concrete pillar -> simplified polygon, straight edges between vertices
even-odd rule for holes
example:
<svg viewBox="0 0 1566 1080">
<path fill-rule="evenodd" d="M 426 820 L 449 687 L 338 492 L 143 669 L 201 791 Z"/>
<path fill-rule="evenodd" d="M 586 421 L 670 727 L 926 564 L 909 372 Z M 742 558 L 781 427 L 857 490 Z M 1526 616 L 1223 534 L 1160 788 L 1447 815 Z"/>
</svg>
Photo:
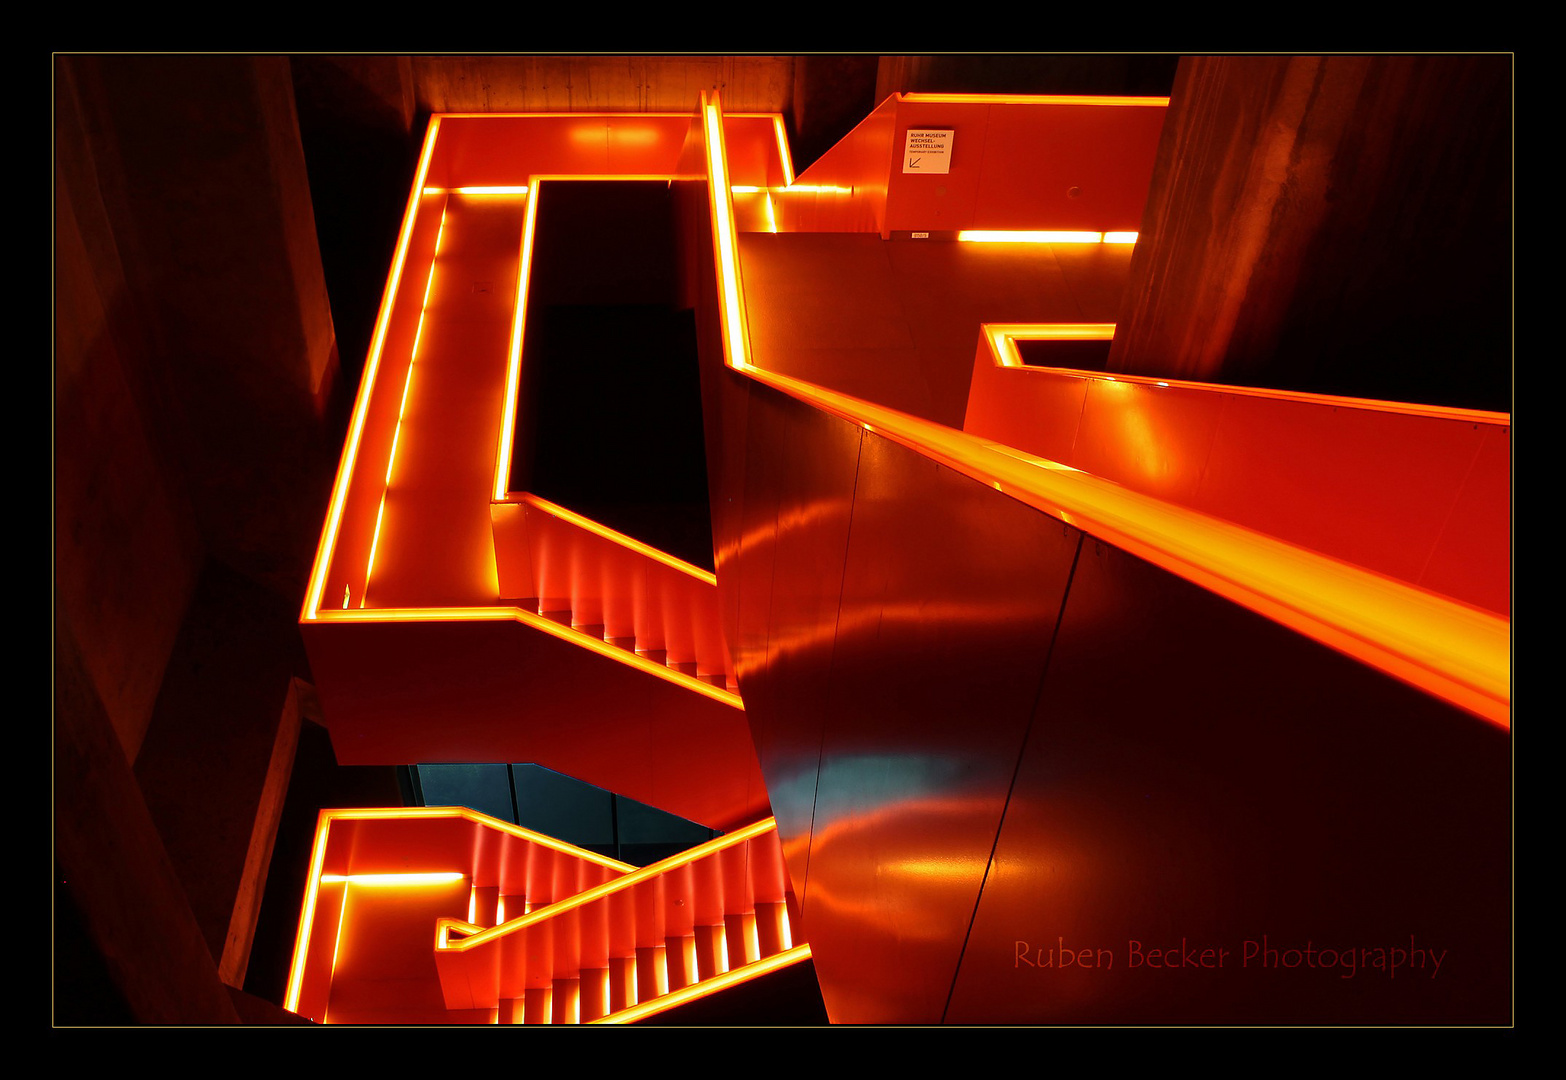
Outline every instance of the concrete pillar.
<svg viewBox="0 0 1566 1080">
<path fill-rule="evenodd" d="M 1510 409 L 1511 319 L 1511 58 L 1504 56 L 1356 57 L 1187 57 L 1179 70 L 1108 370 L 1129 373 L 1498 410 Z"/>
</svg>

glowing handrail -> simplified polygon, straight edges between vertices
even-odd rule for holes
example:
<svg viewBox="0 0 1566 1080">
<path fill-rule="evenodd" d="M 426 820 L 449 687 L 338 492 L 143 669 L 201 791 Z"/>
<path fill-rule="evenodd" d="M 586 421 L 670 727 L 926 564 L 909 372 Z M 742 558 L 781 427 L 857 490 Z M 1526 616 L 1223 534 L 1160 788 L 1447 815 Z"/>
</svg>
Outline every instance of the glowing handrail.
<svg viewBox="0 0 1566 1080">
<path fill-rule="evenodd" d="M 784 951 L 675 990 L 588 1022 L 592 1024 L 627 1024 L 636 1022 L 760 977 L 776 970 L 811 959 L 811 947 L 807 944 L 802 944 Z"/>
<path fill-rule="evenodd" d="M 792 377 L 762 370 L 750 362 L 731 193 L 729 189 L 719 102 L 715 93 L 702 109 L 709 164 L 709 184 L 726 364 L 750 378 L 866 427 L 1168 571 L 1505 728 L 1510 727 L 1510 621 L 1361 568 L 1295 546 L 1254 531 L 1130 491 L 1104 479 Z"/>
<path fill-rule="evenodd" d="M 540 908 L 494 927 L 454 940 L 449 937 L 452 930 L 464 931 L 472 925 L 450 917 L 438 919 L 436 930 L 436 951 L 462 952 L 482 946 L 616 893 L 650 881 L 681 867 L 715 855 L 724 850 L 776 830 L 776 818 L 767 818 L 562 900 Z"/>
<path fill-rule="evenodd" d="M 1044 105 L 1067 105 L 1133 107 L 1168 107 L 1170 97 L 1150 96 L 1101 95 L 1067 95 L 986 93 L 901 92 L 897 95 L 900 102 L 921 103 Z"/>
<path fill-rule="evenodd" d="M 333 487 L 328 513 L 317 548 L 301 617 L 302 622 L 313 620 L 319 612 L 323 588 L 334 554 L 344 506 L 354 470 L 383 348 L 426 179 L 437 140 L 441 118 L 435 115 L 430 121 L 414 182 L 408 198 L 394 258 L 393 268 L 385 287 L 368 357 Z"/>
<path fill-rule="evenodd" d="M 415 887 L 426 884 L 446 883 L 465 876 L 461 871 L 412 872 L 345 875 L 326 873 L 324 869 L 332 825 L 338 821 L 461 819 L 514 837 L 531 844 L 599 866 L 610 873 L 625 874 L 637 870 L 634 866 L 465 807 L 406 807 L 402 808 L 324 809 L 319 813 L 306 887 L 283 1006 L 288 1011 L 297 1012 L 304 985 L 305 973 L 312 938 L 319 890 L 322 884 L 354 884 L 373 887 Z"/>
<path fill-rule="evenodd" d="M 1509 426 L 1512 420 L 1509 413 L 1255 387 L 1031 365 L 1024 363 L 1014 343 L 1018 340 L 1111 340 L 1116 327 L 1115 323 L 1008 324 L 981 324 L 980 333 L 989 346 L 995 365 L 1043 375 L 1197 391 L 1212 394 L 1263 398 L 1314 405 L 1421 416 L 1436 419 Z"/>
<path fill-rule="evenodd" d="M 591 519 L 530 493 L 509 493 L 507 502 L 526 504 L 544 513 L 587 531 L 609 542 L 634 552 L 715 588 L 717 583 L 715 574 Z"/>
</svg>

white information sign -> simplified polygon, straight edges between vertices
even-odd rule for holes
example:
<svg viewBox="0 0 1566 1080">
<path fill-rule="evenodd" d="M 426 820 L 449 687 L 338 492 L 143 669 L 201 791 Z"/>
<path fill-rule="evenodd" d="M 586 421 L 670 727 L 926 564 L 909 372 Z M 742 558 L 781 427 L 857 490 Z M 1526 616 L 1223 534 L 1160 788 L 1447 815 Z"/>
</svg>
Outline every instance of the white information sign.
<svg viewBox="0 0 1566 1080">
<path fill-rule="evenodd" d="M 922 173 L 945 174 L 949 171 L 954 131 L 950 129 L 908 129 L 902 168 L 903 173 Z"/>
</svg>

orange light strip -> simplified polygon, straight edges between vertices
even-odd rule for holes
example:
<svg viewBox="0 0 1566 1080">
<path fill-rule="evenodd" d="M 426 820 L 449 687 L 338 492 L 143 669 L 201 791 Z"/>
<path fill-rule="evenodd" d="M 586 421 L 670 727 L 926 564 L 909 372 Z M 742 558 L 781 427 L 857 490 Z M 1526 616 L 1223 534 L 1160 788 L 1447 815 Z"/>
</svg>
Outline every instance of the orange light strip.
<svg viewBox="0 0 1566 1080">
<path fill-rule="evenodd" d="M 793 186 L 795 175 L 782 114 L 774 114 L 773 119 L 774 130 L 779 156 L 783 171 L 785 186 Z"/>
<path fill-rule="evenodd" d="M 737 261 L 732 196 L 728 189 L 728 170 L 718 94 L 714 93 L 709 99 L 704 91 L 702 107 L 708 164 L 708 180 L 722 292 L 722 330 L 730 365 L 741 371 L 748 370 L 748 333 L 741 296 L 740 277 Z"/>
<path fill-rule="evenodd" d="M 753 185 L 733 185 L 728 189 L 734 194 L 748 194 L 771 193 L 785 194 L 798 193 L 824 193 L 851 194 L 854 188 L 836 185 L 800 184 L 775 188 L 771 188 Z"/>
<path fill-rule="evenodd" d="M 728 341 L 731 367 L 773 387 L 879 433 L 1215 593 L 1505 728 L 1510 726 L 1510 621 L 1244 528 L 1127 490 L 1117 484 L 785 375 L 756 368 Z M 732 227 L 732 201 L 722 178 L 723 147 L 713 104 L 706 108 L 715 232 L 722 238 Z M 716 245 L 720 280 L 738 294 L 740 282 L 732 243 Z"/>
<path fill-rule="evenodd" d="M 283 1006 L 288 1011 L 297 1013 L 317 903 L 318 890 L 323 869 L 332 811 L 322 810 L 318 817 L 318 824 L 312 852 L 307 888 L 303 902 L 296 938 L 296 944 Z"/>
<path fill-rule="evenodd" d="M 538 199 L 530 199 L 526 214 L 519 258 L 517 298 L 513 316 L 512 332 L 508 357 L 507 382 L 496 457 L 493 502 L 506 501 L 510 479 L 510 463 L 514 444 L 516 415 L 518 404 L 522 343 L 525 327 L 527 295 L 530 280 L 532 252 L 535 234 Z M 530 177 L 530 186 L 535 190 L 545 180 L 661 180 L 666 181 L 698 179 L 680 174 L 658 173 L 604 173 L 600 174 L 543 174 Z M 568 114 L 574 116 L 615 115 L 643 116 L 656 114 Z M 514 114 L 519 115 L 560 115 L 556 114 Z"/>
<path fill-rule="evenodd" d="M 1054 244 L 1074 243 L 1091 244 L 1103 242 L 1105 234 L 1100 232 L 1078 231 L 1015 231 L 993 230 L 959 230 L 957 241 L 979 243 L 1021 243 Z"/>
<path fill-rule="evenodd" d="M 503 401 L 503 413 L 496 459 L 494 499 L 503 501 L 509 480 L 520 379 L 521 347 L 526 314 L 526 304 L 536 223 L 538 199 L 530 198 L 526 212 L 519 256 L 518 282 L 509 349 L 506 391 Z"/>
<path fill-rule="evenodd" d="M 328 610 L 318 613 L 317 622 L 403 622 L 500 621 L 513 620 L 596 652 L 603 656 L 711 698 L 743 712 L 743 701 L 737 693 L 701 680 L 636 653 L 609 644 L 601 639 L 515 606 L 447 607 Z"/>
<path fill-rule="evenodd" d="M 584 118 L 653 119 L 689 119 L 689 111 L 675 112 L 599 111 L 549 112 L 455 112 L 436 114 L 444 119 L 525 119 L 574 120 Z M 768 114 L 746 114 L 751 115 L 772 115 Z"/>
<path fill-rule="evenodd" d="M 451 951 L 465 951 L 498 939 L 625 889 L 631 889 L 680 867 L 710 856 L 773 830 L 776 826 L 775 818 L 767 818 L 663 860 L 594 887 L 555 903 L 539 908 L 499 926 L 484 929 L 460 941 L 449 942 L 442 947 Z M 447 917 L 440 922 L 460 931 L 463 924 Z"/>
<path fill-rule="evenodd" d="M 342 883 L 370 887 L 415 887 L 450 884 L 467 876 L 459 871 L 443 872 L 370 874 L 341 875 L 337 874 L 323 874 L 318 880 L 323 884 Z"/>
<path fill-rule="evenodd" d="M 498 188 L 453 188 L 453 191 L 461 196 L 525 196 L 528 192 L 528 185 L 516 185 L 514 186 L 498 186 Z"/>
<path fill-rule="evenodd" d="M 364 608 L 367 599 L 368 587 L 373 571 L 384 514 L 386 500 L 389 489 L 384 491 L 378 507 L 372 540 L 366 566 L 364 585 L 361 594 L 359 608 Z"/>
<path fill-rule="evenodd" d="M 1011 340 L 1041 340 L 1054 338 L 1083 340 L 1112 338 L 1116 324 L 1008 324 L 994 323 L 981 325 L 981 334 L 988 341 L 997 366 L 1016 367 L 1031 373 L 1078 379 L 1095 380 L 1198 391 L 1211 394 L 1256 397 L 1336 408 L 1349 408 L 1508 427 L 1511 423 L 1511 413 L 1387 401 L 1263 388 L 1071 369 L 1023 365 Z"/>
<path fill-rule="evenodd" d="M 689 563 L 661 550 L 612 529 L 604 525 L 530 493 L 524 493 L 519 496 L 514 496 L 511 501 L 526 503 L 543 512 L 591 532 L 600 537 L 652 559 L 691 577 L 713 586 L 717 584 L 715 574 Z"/>
<path fill-rule="evenodd" d="M 362 609 L 366 603 L 382 522 L 382 518 L 394 468 L 414 368 L 418 359 L 419 349 L 436 267 L 439 257 L 449 205 L 449 201 L 443 207 L 434 250 L 432 257 L 407 370 L 394 433 L 388 457 L 383 494 L 378 512 L 359 605 Z"/>
<path fill-rule="evenodd" d="M 304 621 L 314 619 L 318 614 L 326 577 L 333 556 L 347 491 L 351 481 L 385 338 L 413 231 L 422 191 L 438 136 L 440 117 L 435 115 L 430 122 L 415 179 L 406 208 L 392 269 L 385 288 L 372 342 L 350 426 L 349 434 L 339 466 L 301 617 Z"/>
<path fill-rule="evenodd" d="M 1168 107 L 1169 97 L 1102 95 L 1041 95 L 919 92 L 902 92 L 897 95 L 900 102 L 919 103 L 1054 105 L 1125 106 Z"/>
<path fill-rule="evenodd" d="M 1135 231 L 1118 231 L 1116 232 L 1106 232 L 1103 237 L 1103 243 L 1110 244 L 1135 244 L 1139 238 L 1139 233 Z"/>
<path fill-rule="evenodd" d="M 733 969 L 713 977 L 591 1021 L 590 1024 L 623 1024 L 632 1023 L 749 981 L 785 967 L 811 959 L 811 949 L 807 943 L 758 961 Z"/>
<path fill-rule="evenodd" d="M 331 809 L 320 811 L 312 853 L 307 887 L 303 898 L 295 948 L 283 1008 L 297 1013 L 321 885 L 416 886 L 449 883 L 467 876 L 459 872 L 448 872 L 344 875 L 323 873 L 332 824 L 338 821 L 461 818 L 531 843 L 605 868 L 621 875 L 638 871 L 636 867 L 464 807 L 410 807 L 406 808 Z"/>
<path fill-rule="evenodd" d="M 1059 324 L 982 324 L 981 331 L 989 344 L 998 366 L 1028 370 L 1040 370 L 1025 364 L 1015 343 L 1018 340 L 1112 340 L 1116 325 L 1113 323 L 1063 323 Z"/>
</svg>

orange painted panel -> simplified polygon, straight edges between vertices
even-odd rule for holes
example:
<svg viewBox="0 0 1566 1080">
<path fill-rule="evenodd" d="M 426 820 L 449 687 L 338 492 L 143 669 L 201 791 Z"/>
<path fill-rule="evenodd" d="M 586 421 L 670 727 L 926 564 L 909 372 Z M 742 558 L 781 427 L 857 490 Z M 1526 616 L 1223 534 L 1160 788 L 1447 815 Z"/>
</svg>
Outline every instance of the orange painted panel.
<svg viewBox="0 0 1566 1080">
<path fill-rule="evenodd" d="M 767 798 L 742 710 L 689 686 L 671 682 L 559 637 L 570 633 L 561 627 L 524 624 L 521 612 L 480 618 L 474 614 L 448 621 L 306 623 L 302 628 L 338 759 L 342 764 L 394 764 L 412 761 L 531 761 L 704 824 L 725 829 L 768 815 Z"/>
<path fill-rule="evenodd" d="M 1099 378 L 1085 380 L 1086 392 L 1072 452 L 1062 462 L 1092 474 L 1114 480 L 1140 492 L 1184 506 L 1192 506 L 1207 468 L 1216 428 L 1227 401 L 1217 394 L 1183 393 L 1153 384 Z M 1281 464 L 1266 454 L 1266 467 L 1274 468 Z M 1257 451 L 1252 451 L 1248 464 L 1257 464 Z M 1245 463 L 1243 454 L 1236 462 Z"/>
<path fill-rule="evenodd" d="M 890 98 L 800 175 L 788 191 L 774 197 L 779 232 L 882 232 L 885 224 L 889 154 L 895 122 L 895 105 Z"/>
<path fill-rule="evenodd" d="M 1166 108 L 1160 107 L 1049 103 L 997 105 L 984 102 L 912 100 L 898 101 L 890 151 L 891 167 L 886 199 L 887 230 L 1036 229 L 1110 231 L 1139 229 Z M 904 172 L 901 157 L 909 128 L 954 131 L 948 174 Z"/>
<path fill-rule="evenodd" d="M 1501 414 L 1378 403 L 1322 396 L 998 364 L 990 337 L 980 336 L 965 430 L 1194 510 L 1245 526 L 1411 584 L 1421 585 L 1504 616 L 1510 613 L 1510 481 L 1509 420 Z"/>
<path fill-rule="evenodd" d="M 1511 742 L 1506 733 L 1112 548 L 1085 543 L 1077 563 L 1062 621 L 945 1020 L 949 1023 L 1135 1024 L 1192 1023 L 1506 1024 L 1511 1017 Z"/>
<path fill-rule="evenodd" d="M 1044 668 L 1079 537 L 1060 523 L 881 437 L 867 436 L 861 449 L 816 783 L 796 785 L 788 794 L 813 801 L 808 875 L 803 884 L 803 921 L 817 956 L 828 1011 L 835 1022 L 939 1022 Z"/>
<path fill-rule="evenodd" d="M 1483 608 L 1510 616 L 1512 595 L 1512 565 L 1510 544 L 1512 455 L 1510 427 L 1486 427 L 1471 468 L 1442 527 L 1429 560 L 1417 583 L 1444 594 L 1462 597 Z M 1505 522 L 1504 538 L 1500 527 Z"/>
<path fill-rule="evenodd" d="M 990 341 L 981 334 L 977 348 L 963 429 L 976 436 L 1033 453 L 1053 461 L 1067 462 L 1074 446 L 1088 387 L 1088 379 L 1071 377 L 1035 378 L 1031 373 L 999 365 Z"/>
</svg>

